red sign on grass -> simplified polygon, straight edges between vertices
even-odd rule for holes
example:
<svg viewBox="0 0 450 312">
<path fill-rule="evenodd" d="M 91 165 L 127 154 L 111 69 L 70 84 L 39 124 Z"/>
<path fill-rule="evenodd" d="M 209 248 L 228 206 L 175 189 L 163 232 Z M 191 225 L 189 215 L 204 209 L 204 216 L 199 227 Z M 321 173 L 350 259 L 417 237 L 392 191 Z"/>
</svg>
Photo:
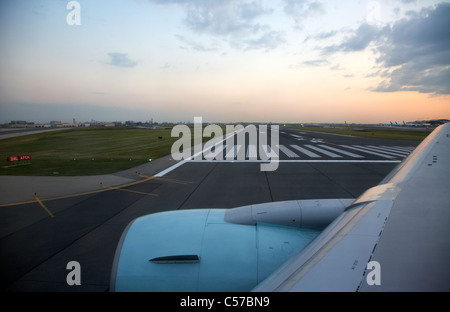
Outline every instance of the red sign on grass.
<svg viewBox="0 0 450 312">
<path fill-rule="evenodd" d="M 18 156 L 11 156 L 7 158 L 8 162 L 13 162 L 25 160 L 31 160 L 31 155 L 22 155 Z"/>
<path fill-rule="evenodd" d="M 24 160 L 31 160 L 31 155 L 23 155 L 19 156 L 19 161 Z"/>
</svg>

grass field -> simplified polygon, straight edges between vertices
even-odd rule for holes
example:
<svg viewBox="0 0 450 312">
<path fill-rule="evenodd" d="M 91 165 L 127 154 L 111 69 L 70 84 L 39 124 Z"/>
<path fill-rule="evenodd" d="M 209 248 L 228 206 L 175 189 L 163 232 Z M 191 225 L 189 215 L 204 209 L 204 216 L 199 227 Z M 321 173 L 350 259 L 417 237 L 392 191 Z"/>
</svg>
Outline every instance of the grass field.
<svg viewBox="0 0 450 312">
<path fill-rule="evenodd" d="M 362 127 L 334 128 L 315 126 L 289 126 L 285 128 L 307 131 L 312 131 L 330 133 L 363 137 L 372 138 L 377 138 L 399 140 L 406 140 L 421 141 L 429 135 L 432 131 L 432 129 L 428 130 L 424 129 L 418 129 L 412 130 L 391 128 L 373 127 Z"/>
<path fill-rule="evenodd" d="M 178 138 L 171 138 L 171 130 L 167 129 L 159 130 L 153 130 L 133 128 L 82 128 L 76 129 L 64 130 L 17 137 L 0 140 L 0 175 L 90 175 L 111 173 L 130 168 L 170 154 L 172 145 Z M 8 163 L 7 156 L 28 155 L 33 156 L 28 165 L 26 160 L 16 163 Z M 9 167 L 12 164 L 20 166 Z"/>
<path fill-rule="evenodd" d="M 152 130 L 135 128 L 74 128 L 76 129 L 63 130 L 23 136 L 0 140 L 0 175 L 41 175 L 45 176 L 56 175 L 95 175 L 112 173 L 131 168 L 170 154 L 172 145 L 179 137 L 171 138 L 171 129 Z M 311 127 L 293 127 L 300 130 L 308 130 L 369 137 L 411 140 L 422 140 L 432 131 L 413 131 L 376 128 L 360 129 L 346 129 Z M 31 161 L 24 161 L 11 163 L 6 160 L 10 156 L 18 156 L 20 155 L 32 155 Z M 209 138 L 203 138 L 204 142 Z"/>
</svg>

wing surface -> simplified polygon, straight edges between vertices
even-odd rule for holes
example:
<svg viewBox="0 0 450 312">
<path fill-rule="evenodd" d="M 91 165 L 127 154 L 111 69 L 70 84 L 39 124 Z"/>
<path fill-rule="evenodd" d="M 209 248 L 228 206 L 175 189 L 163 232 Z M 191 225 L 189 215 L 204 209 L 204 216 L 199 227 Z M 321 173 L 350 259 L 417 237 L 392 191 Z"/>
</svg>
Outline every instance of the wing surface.
<svg viewBox="0 0 450 312">
<path fill-rule="evenodd" d="M 424 140 L 409 157 L 390 173 L 379 185 L 366 191 L 302 251 L 287 262 L 256 287 L 253 291 L 450 291 L 450 123 L 439 127 Z"/>
</svg>

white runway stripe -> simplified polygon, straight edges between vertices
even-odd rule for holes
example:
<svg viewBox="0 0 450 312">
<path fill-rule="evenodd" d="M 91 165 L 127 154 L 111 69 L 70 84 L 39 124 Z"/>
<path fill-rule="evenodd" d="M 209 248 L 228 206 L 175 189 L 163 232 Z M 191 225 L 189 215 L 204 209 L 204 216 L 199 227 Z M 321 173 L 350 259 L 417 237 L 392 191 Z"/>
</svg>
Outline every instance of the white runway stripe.
<svg viewBox="0 0 450 312">
<path fill-rule="evenodd" d="M 234 159 L 235 151 L 236 146 L 227 146 L 226 149 L 226 154 L 225 158 L 228 159 Z"/>
<path fill-rule="evenodd" d="M 397 153 L 397 154 L 402 156 L 406 156 L 411 153 L 408 151 L 404 151 L 396 150 L 391 148 L 378 146 L 373 146 L 369 145 L 367 146 L 375 149 L 375 148 L 381 151 L 385 151 Z"/>
<path fill-rule="evenodd" d="M 204 155 L 205 159 L 212 159 L 216 158 L 219 154 L 221 154 L 224 148 L 224 145 L 222 144 L 221 143 L 218 147 L 216 144 L 214 152 L 211 152 L 211 150 L 208 154 Z M 222 157 L 218 157 L 221 159 L 222 159 Z"/>
<path fill-rule="evenodd" d="M 397 152 L 382 150 L 376 147 L 364 146 L 364 148 L 365 148 L 372 151 L 377 152 L 383 152 L 381 153 L 386 154 L 400 157 L 404 157 L 404 154 L 399 153 L 401 152 Z"/>
<path fill-rule="evenodd" d="M 305 147 L 307 147 L 311 149 L 315 150 L 330 157 L 335 158 L 342 158 L 342 156 L 336 154 L 325 150 L 317 147 L 315 146 L 309 145 L 305 145 Z"/>
<path fill-rule="evenodd" d="M 333 151 L 341 154 L 355 158 L 364 158 L 364 156 L 363 156 L 346 151 L 345 151 L 335 148 L 325 145 L 319 145 L 322 147 Z"/>
<path fill-rule="evenodd" d="M 226 159 L 228 160 L 232 160 L 236 158 L 238 153 L 241 148 L 241 145 L 235 145 L 230 149 L 229 150 L 227 146 L 227 151 L 228 151 L 226 155 Z"/>
<path fill-rule="evenodd" d="M 282 163 L 401 163 L 401 160 L 396 159 L 386 160 L 380 160 L 366 159 L 364 160 L 346 159 L 291 159 L 289 160 L 277 160 L 277 162 Z M 214 160 L 214 162 L 223 163 L 268 163 L 270 160 Z M 210 163 L 212 161 L 198 160 L 193 160 L 189 159 L 185 162 L 195 162 L 199 163 L 202 162 L 206 162 Z"/>
<path fill-rule="evenodd" d="M 299 156 L 287 148 L 283 145 L 277 145 L 277 146 L 279 149 L 280 150 L 290 158 L 292 158 L 299 157 Z"/>
<path fill-rule="evenodd" d="M 390 159 L 399 159 L 404 158 L 409 155 L 411 151 L 396 149 L 390 146 L 358 145 L 348 146 L 350 145 L 339 145 L 338 148 L 322 144 L 316 146 L 312 145 L 295 145 L 293 144 L 288 146 L 282 145 L 277 145 L 279 150 L 289 158 L 298 158 L 307 157 L 315 159 L 321 158 L 325 155 L 332 158 L 337 158 L 348 157 L 360 159 L 370 157 L 370 156 L 364 154 L 369 154 Z M 226 146 L 225 155 L 225 160 L 237 160 L 239 152 L 246 152 L 240 156 L 252 160 L 256 160 L 262 158 L 258 156 L 258 152 L 265 153 L 267 159 L 272 159 L 281 157 L 268 145 L 263 145 L 262 150 L 258 150 L 258 146 L 254 145 L 248 145 L 243 151 L 241 145 L 237 145 L 233 146 Z M 209 151 L 204 157 L 209 160 L 215 159 L 219 158 L 225 147 L 224 145 L 218 145 L 213 152 Z M 348 149 L 361 152 L 361 153 L 356 154 L 345 149 Z M 414 147 L 409 148 L 414 149 Z"/>
<path fill-rule="evenodd" d="M 263 145 L 262 148 L 263 146 L 263 151 L 266 155 L 266 159 L 267 158 L 269 159 L 278 158 L 278 156 L 276 152 L 271 147 L 267 145 Z"/>
<path fill-rule="evenodd" d="M 393 158 L 393 156 L 376 152 L 371 151 L 360 147 L 358 146 L 355 147 L 351 146 L 343 145 L 339 145 L 342 147 L 351 149 L 366 153 L 371 154 L 382 157 L 387 158 Z"/>
<path fill-rule="evenodd" d="M 254 145 L 249 145 L 247 151 L 246 158 L 253 159 L 257 159 L 257 153 L 256 146 Z"/>
<path fill-rule="evenodd" d="M 385 148 L 390 148 L 396 150 L 409 152 L 409 153 L 413 151 L 416 148 L 414 147 L 408 147 L 392 146 L 381 146 Z"/>
<path fill-rule="evenodd" d="M 312 158 L 321 158 L 321 156 L 306 149 L 296 145 L 291 145 L 291 147 L 304 154 Z"/>
</svg>

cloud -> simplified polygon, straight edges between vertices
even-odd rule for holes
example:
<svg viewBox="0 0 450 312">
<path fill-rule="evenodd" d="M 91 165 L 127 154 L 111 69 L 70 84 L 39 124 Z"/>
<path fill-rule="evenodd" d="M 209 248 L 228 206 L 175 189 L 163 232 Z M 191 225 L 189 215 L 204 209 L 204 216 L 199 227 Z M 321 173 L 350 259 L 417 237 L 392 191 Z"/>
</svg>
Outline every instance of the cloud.
<svg viewBox="0 0 450 312">
<path fill-rule="evenodd" d="M 330 70 L 335 71 L 341 71 L 345 69 L 343 68 L 342 67 L 341 69 L 340 64 L 337 64 L 335 65 L 331 67 L 330 66 Z"/>
<path fill-rule="evenodd" d="M 323 32 L 318 34 L 315 38 L 318 39 L 328 39 L 335 36 L 338 32 L 336 31 L 330 31 L 328 32 Z"/>
<path fill-rule="evenodd" d="M 170 69 L 171 68 L 170 64 L 166 62 L 166 63 L 159 68 L 163 69 Z"/>
<path fill-rule="evenodd" d="M 450 80 L 450 70 L 449 66 L 443 68 L 441 67 L 431 66 L 424 68 L 421 66 L 414 63 L 408 63 L 393 71 L 388 78 L 382 82 L 375 88 L 372 90 L 379 92 L 413 91 L 415 91 L 439 95 L 450 95 L 450 90 L 449 82 Z"/>
<path fill-rule="evenodd" d="M 350 37 L 347 37 L 341 44 L 337 45 L 328 46 L 323 49 L 322 54 L 328 54 L 333 53 L 341 51 L 346 52 L 361 51 L 367 48 L 371 42 L 376 41 L 384 33 L 384 29 L 381 29 L 376 26 L 364 23 L 359 26 L 357 30 L 352 33 Z M 330 36 L 334 35 L 333 32 L 329 32 Z M 326 34 L 321 35 L 326 37 Z"/>
<path fill-rule="evenodd" d="M 450 3 L 442 3 L 434 7 L 423 10 L 396 22 L 392 25 L 381 28 L 367 23 L 362 24 L 339 44 L 325 47 L 321 49 L 323 55 L 328 55 L 333 53 L 342 52 L 346 53 L 366 50 L 370 46 L 378 56 L 377 63 L 379 67 L 376 73 L 367 76 L 377 76 L 385 79 L 372 91 L 383 92 L 408 91 L 416 91 L 424 93 L 443 94 L 450 94 L 450 18 Z"/>
<path fill-rule="evenodd" d="M 329 61 L 325 59 L 312 59 L 314 60 L 309 60 L 300 62 L 294 65 L 290 65 L 289 68 L 292 69 L 297 69 L 307 67 L 319 67 L 329 65 Z"/>
<path fill-rule="evenodd" d="M 302 28 L 302 24 L 304 20 L 309 17 L 314 16 L 325 14 L 325 10 L 323 5 L 320 1 L 300 0 L 282 0 L 285 4 L 284 8 L 284 12 L 289 16 L 294 19 L 297 28 Z"/>
<path fill-rule="evenodd" d="M 128 54 L 122 53 L 108 53 L 108 55 L 111 59 L 111 61 L 107 64 L 120 67 L 134 67 L 137 63 L 129 58 L 128 59 Z"/>
<path fill-rule="evenodd" d="M 204 44 L 198 42 L 177 34 L 177 35 L 174 36 L 183 43 L 189 47 L 183 46 L 181 46 L 181 48 L 186 49 L 192 49 L 196 51 L 202 52 L 217 51 L 218 43 L 214 43 L 209 46 L 205 46 Z"/>
<path fill-rule="evenodd" d="M 273 9 L 267 9 L 263 7 L 260 1 L 253 1 L 251 2 L 247 2 L 238 4 L 239 9 L 240 17 L 241 18 L 245 20 L 252 20 L 262 15 L 269 15 L 273 13 Z"/>
<path fill-rule="evenodd" d="M 274 49 L 285 42 L 284 34 L 282 32 L 274 31 L 270 30 L 262 33 L 262 34 L 255 38 L 248 39 L 244 41 L 246 46 L 245 50 L 251 50 L 262 49 L 269 50 Z"/>
<path fill-rule="evenodd" d="M 388 40 L 389 44 L 381 48 L 382 56 L 380 60 L 388 66 L 395 66 L 407 63 L 412 59 L 416 62 L 423 62 L 434 65 L 448 65 L 450 58 L 450 18 L 450 3 L 443 3 L 434 10 L 425 10 L 419 15 L 407 20 L 405 19 L 398 22 L 391 29 Z"/>
<path fill-rule="evenodd" d="M 445 94 L 450 94 L 450 3 L 442 3 L 431 9 L 426 9 L 408 19 L 401 20 L 393 25 L 388 35 L 386 44 L 379 47 L 380 56 L 378 62 L 384 67 L 392 70 L 390 77 L 373 90 L 382 92 L 403 91 L 416 91 L 424 93 Z"/>
<path fill-rule="evenodd" d="M 329 63 L 327 60 L 323 59 L 318 59 L 314 60 L 306 61 L 302 62 L 303 65 L 315 67 L 326 65 L 330 64 Z"/>
<path fill-rule="evenodd" d="M 272 10 L 266 9 L 262 6 L 261 1 L 246 2 L 238 0 L 233 0 L 225 1 L 187 1 L 187 6 L 186 10 L 187 16 L 185 22 L 191 29 L 199 33 L 204 33 L 219 36 L 238 36 L 253 32 L 257 24 L 256 19 L 264 15 L 272 14 Z"/>
<path fill-rule="evenodd" d="M 283 32 L 277 31 L 265 24 L 261 23 L 260 19 L 273 13 L 272 9 L 264 7 L 261 0 L 248 1 L 238 0 L 217 0 L 213 1 L 203 0 L 170 0 L 166 1 L 158 0 L 147 0 L 151 3 L 162 4 L 174 4 L 182 6 L 185 11 L 185 15 L 184 24 L 193 32 L 200 35 L 207 35 L 221 40 L 226 42 L 233 48 L 243 50 L 266 49 L 273 49 L 285 42 Z M 192 40 L 188 43 L 186 39 L 183 41 L 196 50 L 203 50 L 204 45 L 198 44 L 193 44 Z M 207 47 L 204 51 L 215 50 Z"/>
</svg>

